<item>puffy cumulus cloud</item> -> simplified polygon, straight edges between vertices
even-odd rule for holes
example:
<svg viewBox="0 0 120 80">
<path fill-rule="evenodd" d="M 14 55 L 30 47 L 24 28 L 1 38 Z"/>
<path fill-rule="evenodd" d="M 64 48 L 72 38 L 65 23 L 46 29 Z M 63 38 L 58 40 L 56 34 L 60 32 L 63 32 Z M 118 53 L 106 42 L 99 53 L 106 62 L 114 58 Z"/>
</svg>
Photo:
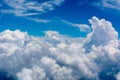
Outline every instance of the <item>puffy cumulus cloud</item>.
<svg viewBox="0 0 120 80">
<path fill-rule="evenodd" d="M 86 39 L 86 45 L 84 45 L 88 48 L 86 49 L 91 49 L 89 48 L 93 46 L 92 45 L 98 46 L 103 45 L 103 46 L 108 44 L 113 43 L 113 45 L 115 41 L 117 45 L 115 46 L 118 46 L 117 42 L 118 44 L 118 34 L 114 29 L 112 26 L 112 25 L 109 21 L 105 21 L 104 19 L 99 20 L 98 18 L 94 17 L 90 20 L 89 21 L 92 26 L 91 26 L 93 31 L 90 33 L 88 35 Z M 106 27 L 107 26 L 109 27 Z"/>
<path fill-rule="evenodd" d="M 19 80 L 47 80 L 46 74 L 45 74 L 44 70 L 37 66 L 33 66 L 33 68 L 32 69 L 24 68 L 23 67 L 22 71 L 17 73 L 18 79 Z"/>
<path fill-rule="evenodd" d="M 63 35 L 60 35 L 59 32 L 55 31 L 47 31 L 45 32 L 45 36 L 41 37 L 28 36 L 27 32 L 22 32 L 18 30 L 14 31 L 6 30 L 0 33 L 0 69 L 3 70 L 7 71 L 10 75 L 16 76 L 18 80 L 110 80 L 110 79 L 114 80 L 119 79 L 120 63 L 119 65 L 120 57 L 120 44 L 118 38 L 118 34 L 112 26 L 110 22 L 103 19 L 99 19 L 95 17 L 93 17 L 93 18 L 89 20 L 92 30 L 87 36 L 86 38 L 71 38 L 67 36 Z"/>
</svg>

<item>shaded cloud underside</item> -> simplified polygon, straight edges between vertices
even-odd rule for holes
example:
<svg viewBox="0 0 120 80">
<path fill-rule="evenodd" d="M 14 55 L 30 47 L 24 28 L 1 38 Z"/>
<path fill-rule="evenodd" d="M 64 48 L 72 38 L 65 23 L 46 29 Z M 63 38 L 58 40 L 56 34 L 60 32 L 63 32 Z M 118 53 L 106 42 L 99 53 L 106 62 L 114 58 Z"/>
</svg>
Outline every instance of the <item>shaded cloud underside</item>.
<svg viewBox="0 0 120 80">
<path fill-rule="evenodd" d="M 61 35 L 56 31 L 47 31 L 45 32 L 45 36 L 41 37 L 38 37 L 30 36 L 25 32 L 21 32 L 18 30 L 14 31 L 6 30 L 5 31 L 0 33 L 0 69 L 7 71 L 10 75 L 14 75 L 15 76 L 20 80 L 111 80 L 109 79 L 115 80 L 119 80 L 120 74 L 119 76 L 120 67 L 119 63 L 120 59 L 120 44 L 118 38 L 118 33 L 115 31 L 110 22 L 103 19 L 99 20 L 98 18 L 94 17 L 88 21 L 90 22 L 92 28 L 92 32 L 89 33 L 86 38 L 72 38 L 62 35 Z"/>
</svg>

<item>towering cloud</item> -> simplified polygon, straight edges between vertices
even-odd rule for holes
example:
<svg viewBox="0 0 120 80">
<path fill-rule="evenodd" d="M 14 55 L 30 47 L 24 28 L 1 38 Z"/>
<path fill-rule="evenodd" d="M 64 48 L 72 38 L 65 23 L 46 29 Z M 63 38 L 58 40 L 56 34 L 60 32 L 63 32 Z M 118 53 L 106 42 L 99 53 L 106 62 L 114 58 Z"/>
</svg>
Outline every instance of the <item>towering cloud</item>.
<svg viewBox="0 0 120 80">
<path fill-rule="evenodd" d="M 118 79 L 119 80 L 119 75 L 120 67 L 119 63 L 120 59 L 120 46 L 118 38 L 118 34 L 112 26 L 110 22 L 103 19 L 100 20 L 96 17 L 94 17 L 88 21 L 90 22 L 92 28 L 92 32 L 89 33 L 86 38 L 72 38 L 62 35 L 61 35 L 56 31 L 47 31 L 45 32 L 45 36 L 41 37 L 28 36 L 27 32 L 22 32 L 18 30 L 14 31 L 6 30 L 5 31 L 0 33 L 0 69 L 3 70 L 7 71 L 10 75 L 16 76 L 18 80 L 110 80 L 110 79 L 114 80 Z"/>
</svg>

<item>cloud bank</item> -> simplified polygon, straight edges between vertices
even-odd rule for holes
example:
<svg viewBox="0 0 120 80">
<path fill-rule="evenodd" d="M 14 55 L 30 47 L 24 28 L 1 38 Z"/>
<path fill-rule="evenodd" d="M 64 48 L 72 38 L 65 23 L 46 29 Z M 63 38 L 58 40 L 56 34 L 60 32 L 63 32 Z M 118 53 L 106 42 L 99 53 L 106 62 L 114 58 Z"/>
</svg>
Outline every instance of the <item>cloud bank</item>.
<svg viewBox="0 0 120 80">
<path fill-rule="evenodd" d="M 120 63 L 119 65 L 120 57 L 120 44 L 118 38 L 118 34 L 112 26 L 111 22 L 107 21 L 104 19 L 100 19 L 100 20 L 96 17 L 94 17 L 88 21 L 91 23 L 92 30 L 87 36 L 86 38 L 71 38 L 67 36 L 59 34 L 59 32 L 55 31 L 47 31 L 45 32 L 45 36 L 41 37 L 28 36 L 27 32 L 22 32 L 18 30 L 14 31 L 6 30 L 0 33 L 0 69 L 6 71 L 10 74 L 8 75 L 16 76 L 18 80 L 112 80 L 119 80 L 120 78 Z"/>
</svg>

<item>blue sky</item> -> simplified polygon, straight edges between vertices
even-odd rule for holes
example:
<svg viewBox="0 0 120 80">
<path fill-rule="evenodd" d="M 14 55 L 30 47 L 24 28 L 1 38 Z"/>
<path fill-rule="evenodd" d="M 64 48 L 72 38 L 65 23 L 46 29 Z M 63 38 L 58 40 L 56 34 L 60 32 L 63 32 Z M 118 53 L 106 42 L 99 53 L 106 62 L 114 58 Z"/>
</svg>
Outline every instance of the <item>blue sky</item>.
<svg viewBox="0 0 120 80">
<path fill-rule="evenodd" d="M 9 78 L 13 77 L 17 80 L 75 80 L 120 80 L 120 36 L 117 35 L 120 33 L 120 26 L 119 28 L 120 22 L 120 0 L 0 0 L 0 80 L 4 78 Z"/>
<path fill-rule="evenodd" d="M 119 23 L 120 19 L 120 1 L 118 0 L 77 0 L 18 0 L 1 0 L 0 3 L 0 32 L 1 32 L 7 29 L 14 30 L 19 29 L 22 31 L 26 31 L 31 35 L 37 36 L 41 36 L 44 35 L 43 31 L 51 30 L 60 32 L 62 34 L 69 35 L 67 36 L 75 37 L 86 36 L 86 34 L 90 31 L 81 31 L 78 29 L 84 24 L 90 26 L 88 19 L 91 19 L 91 17 L 95 16 L 101 19 L 102 18 L 107 19 L 105 20 L 111 21 L 116 30 L 120 33 L 120 27 L 119 29 L 120 21 Z M 80 27 L 76 26 L 76 24 L 80 26 Z"/>
</svg>

